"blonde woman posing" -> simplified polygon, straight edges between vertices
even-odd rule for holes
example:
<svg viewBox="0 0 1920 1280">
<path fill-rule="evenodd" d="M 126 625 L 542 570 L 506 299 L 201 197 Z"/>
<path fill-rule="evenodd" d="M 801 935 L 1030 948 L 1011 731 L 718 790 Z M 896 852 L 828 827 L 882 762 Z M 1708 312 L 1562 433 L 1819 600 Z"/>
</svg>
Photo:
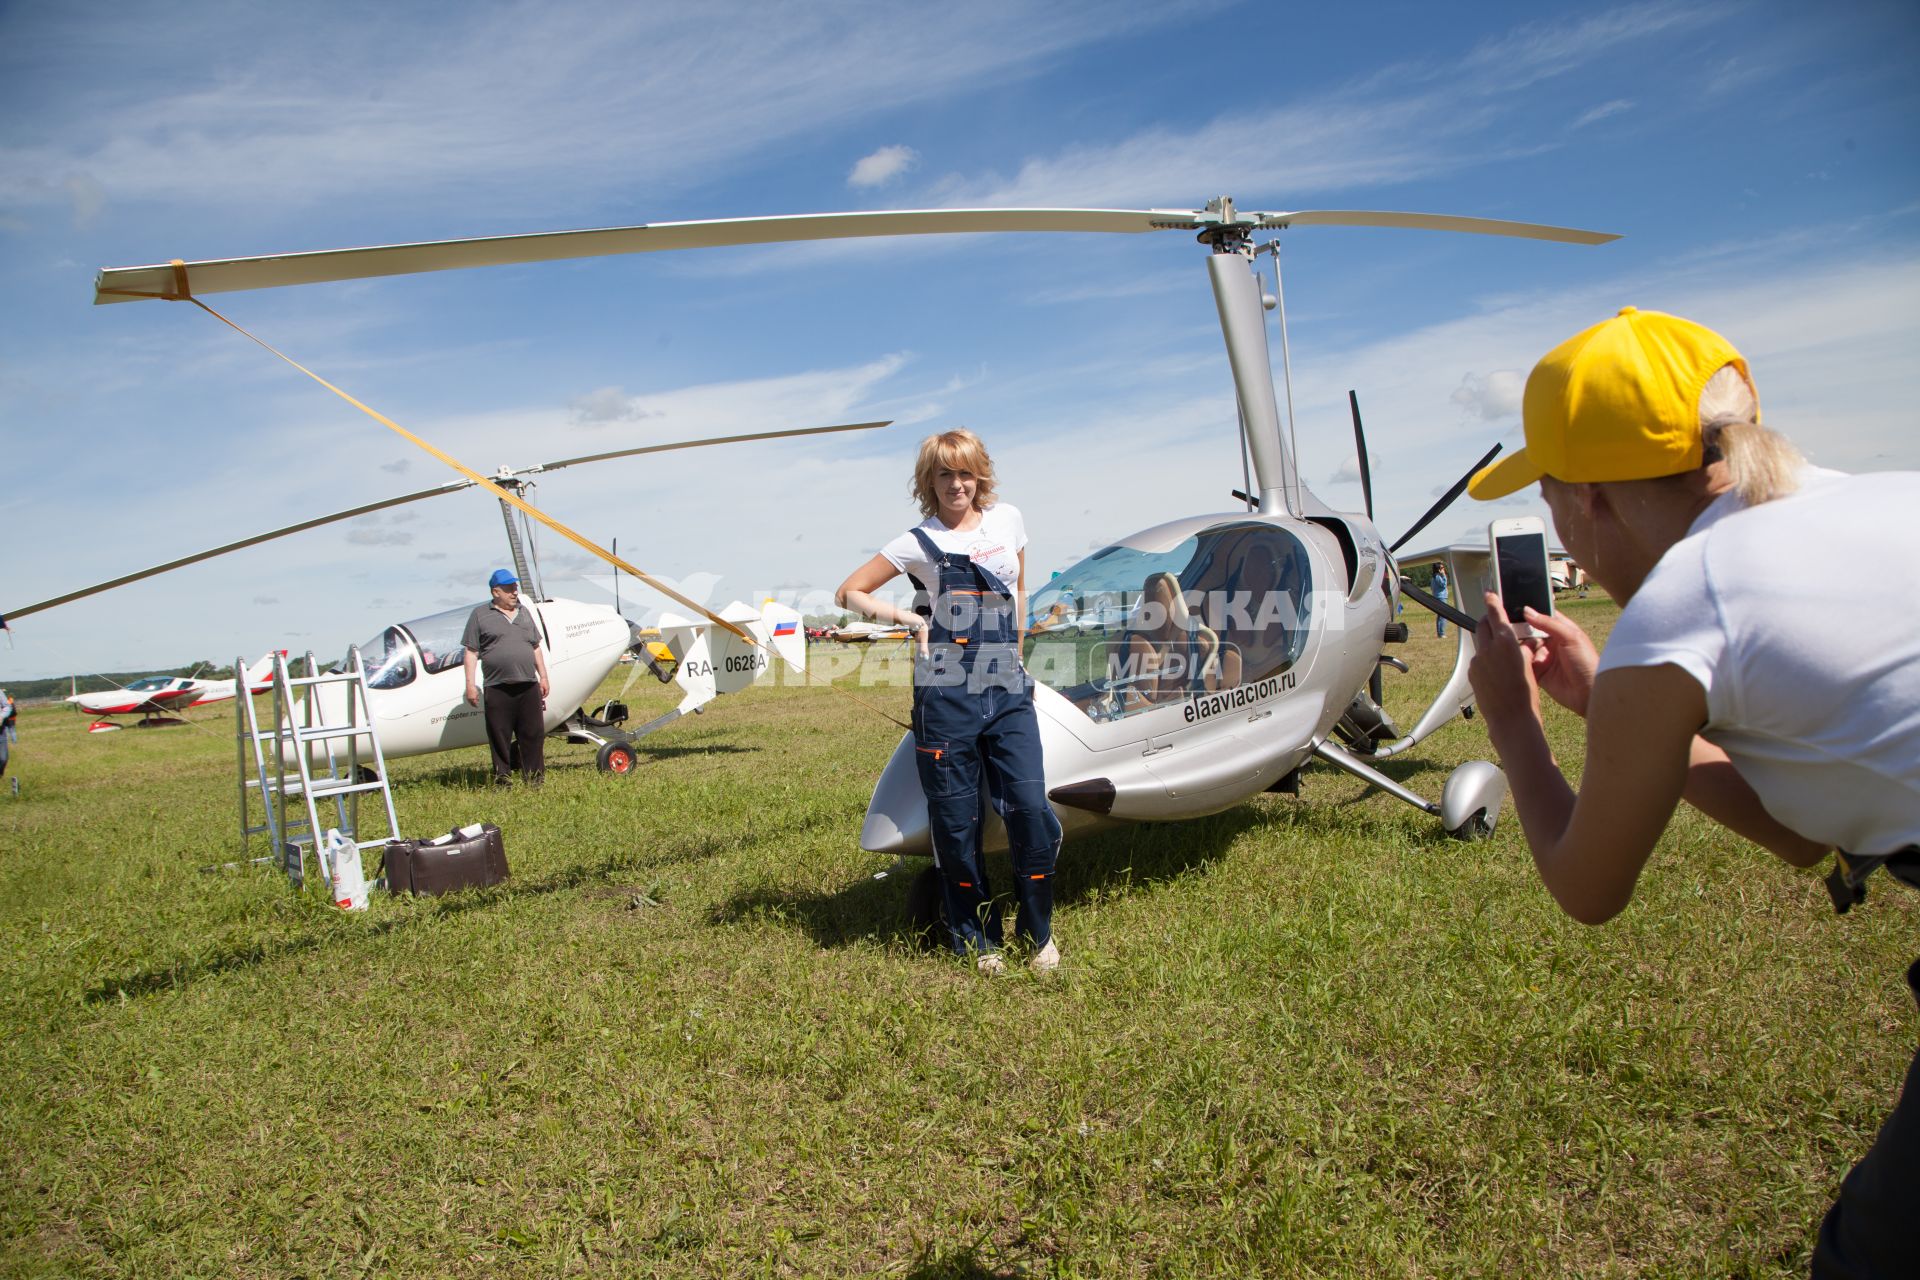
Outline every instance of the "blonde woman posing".
<svg viewBox="0 0 1920 1280">
<path fill-rule="evenodd" d="M 1052 882 L 1063 829 L 1047 798 L 1032 680 L 1021 665 L 1026 533 L 1019 510 L 997 499 L 992 461 L 977 435 L 960 428 L 929 437 L 921 443 L 911 490 L 925 519 L 890 541 L 840 585 L 838 604 L 876 621 L 901 623 L 916 634 L 912 727 L 919 775 L 927 799 L 935 859 L 942 887 L 951 947 L 990 975 L 1005 972 L 1002 928 L 980 851 L 981 783 L 1007 828 L 1017 884 L 1017 930 L 1036 972 L 1051 972 L 1061 961 L 1051 928 Z M 923 603 L 909 611 L 871 594 L 904 572 L 916 583 Z"/>
</svg>

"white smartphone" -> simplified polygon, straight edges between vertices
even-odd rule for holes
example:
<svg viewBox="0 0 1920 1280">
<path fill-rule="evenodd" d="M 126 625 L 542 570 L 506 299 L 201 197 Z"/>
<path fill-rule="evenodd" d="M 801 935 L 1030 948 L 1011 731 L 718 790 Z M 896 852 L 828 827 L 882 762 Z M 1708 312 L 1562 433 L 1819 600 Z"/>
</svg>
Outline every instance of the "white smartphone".
<svg viewBox="0 0 1920 1280">
<path fill-rule="evenodd" d="M 1542 614 L 1551 615 L 1554 611 L 1548 564 L 1548 546 L 1544 523 L 1537 515 L 1496 520 L 1488 526 L 1494 571 L 1495 589 L 1503 603 L 1507 618 L 1524 638 L 1539 634 L 1525 620 L 1524 609 L 1530 607 Z"/>
</svg>

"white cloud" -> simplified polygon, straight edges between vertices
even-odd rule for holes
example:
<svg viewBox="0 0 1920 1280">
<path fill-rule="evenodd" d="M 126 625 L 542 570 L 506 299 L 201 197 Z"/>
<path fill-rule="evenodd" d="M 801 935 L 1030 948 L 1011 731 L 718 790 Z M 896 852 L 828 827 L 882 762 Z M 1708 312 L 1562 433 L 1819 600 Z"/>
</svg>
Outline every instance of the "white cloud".
<svg viewBox="0 0 1920 1280">
<path fill-rule="evenodd" d="M 76 227 L 85 228 L 95 221 L 107 202 L 105 192 L 97 180 L 89 174 L 77 173 L 68 176 L 62 184 L 71 202 L 73 221 Z"/>
<path fill-rule="evenodd" d="M 382 524 L 378 513 L 357 518 L 347 523 L 346 542 L 358 546 L 404 546 L 412 543 L 414 536 L 412 532 L 387 527 Z"/>
<path fill-rule="evenodd" d="M 1258 110 L 1237 110 L 1196 126 L 1153 126 L 1116 139 L 1072 144 L 1023 160 L 1010 172 L 950 173 L 926 185 L 912 202 L 915 207 L 1024 206 L 1189 207 L 1216 194 L 1237 193 L 1243 209 L 1299 208 L 1299 199 L 1319 192 L 1407 184 L 1537 152 L 1548 144 L 1494 131 L 1530 106 L 1521 92 L 1541 80 L 1567 73 L 1625 44 L 1712 20 L 1711 11 L 1645 4 L 1578 23 L 1536 24 L 1479 46 L 1461 58 L 1397 65 L 1318 94 L 1310 101 Z M 795 263 L 889 251 L 875 242 L 841 242 L 785 247 L 736 259 L 716 271 L 754 271 L 770 259 Z"/>
<path fill-rule="evenodd" d="M 1847 260 L 1783 258 L 1756 249 L 1733 274 L 1721 262 L 1653 261 L 1627 275 L 1604 278 L 1578 288 L 1507 298 L 1478 312 L 1301 362 L 1296 350 L 1296 398 L 1302 424 L 1345 421 L 1345 388 L 1360 387 L 1372 447 L 1396 462 L 1391 473 L 1374 472 L 1380 528 L 1394 536 L 1492 443 L 1520 444 L 1516 395 L 1492 391 L 1497 374 L 1460 376 L 1459 369 L 1492 366 L 1517 390 L 1527 369 L 1552 345 L 1632 301 L 1699 320 L 1731 337 L 1751 362 L 1769 423 L 1788 434 L 1817 463 L 1847 469 L 1920 468 L 1920 455 L 1904 407 L 1920 397 L 1912 362 L 1903 356 L 1920 337 L 1920 258 L 1896 252 Z M 1350 435 L 1302 428 L 1302 474 L 1329 474 L 1352 448 Z M 1485 517 L 1464 499 L 1420 541 L 1433 544 L 1463 525 L 1484 527 Z M 1490 435 L 1484 408 L 1510 404 L 1504 431 Z M 1358 506 L 1358 490 L 1321 495 L 1336 505 Z M 1529 492 L 1531 510 L 1546 514 Z"/>
<path fill-rule="evenodd" d="M 1581 114 L 1569 127 L 1576 130 L 1623 112 L 1631 110 L 1635 105 L 1632 101 L 1624 99 L 1616 99 L 1598 105 Z"/>
<path fill-rule="evenodd" d="M 1450 397 L 1451 401 L 1482 421 L 1497 421 L 1510 418 L 1519 413 L 1524 386 L 1524 375 L 1515 370 L 1498 370 L 1485 375 L 1468 372 Z"/>
<path fill-rule="evenodd" d="M 915 166 L 919 157 L 913 148 L 902 145 L 891 145 L 879 149 L 859 160 L 853 167 L 847 179 L 848 185 L 858 189 L 882 186 L 896 179 Z"/>
<path fill-rule="evenodd" d="M 852 21 L 834 5 L 784 7 L 776 23 L 749 0 L 715 0 L 696 11 L 604 0 L 576 0 L 568 5 L 475 4 L 457 18 L 399 7 L 342 24 L 317 11 L 228 10 L 217 20 L 220 47 L 249 50 L 246 59 L 202 63 L 210 25 L 130 11 L 105 24 L 84 7 L 13 23 L 12 38 L 68 61 L 35 68 L 48 79 L 93 73 L 91 94 L 19 94 L 34 106 L 13 136 L 47 140 L 0 145 L 0 206 L 35 206 L 66 195 L 65 174 L 93 175 L 114 201 L 243 202 L 251 209 L 296 208 L 353 194 L 403 208 L 419 204 L 419 194 L 485 189 L 493 220 L 540 214 L 643 184 L 656 191 L 692 185 L 756 152 L 862 118 L 880 101 L 894 109 L 1039 70 L 1068 50 L 1143 27 L 1180 22 L 1208 4 L 1167 4 L 1128 14 L 1083 0 L 989 0 L 941 8 L 873 6 Z M 99 67 L 205 65 L 207 74 L 183 78 L 102 80 Z M 502 172 L 517 175 L 509 188 L 493 181 Z"/>
<path fill-rule="evenodd" d="M 1575 22 L 1542 22 L 1527 25 L 1481 42 L 1461 63 L 1460 71 L 1502 89 L 1515 90 L 1567 72 L 1625 43 L 1711 24 L 1726 16 L 1720 5 L 1649 3 L 1615 9 Z"/>
<path fill-rule="evenodd" d="M 653 415 L 627 396 L 623 389 L 617 386 L 606 386 L 575 399 L 569 407 L 572 421 L 579 425 L 600 426 L 639 420 Z"/>
<path fill-rule="evenodd" d="M 1358 484 L 1361 479 L 1358 452 L 1343 459 L 1329 477 L 1328 484 Z M 1369 478 L 1379 471 L 1379 455 L 1369 451 Z"/>
</svg>

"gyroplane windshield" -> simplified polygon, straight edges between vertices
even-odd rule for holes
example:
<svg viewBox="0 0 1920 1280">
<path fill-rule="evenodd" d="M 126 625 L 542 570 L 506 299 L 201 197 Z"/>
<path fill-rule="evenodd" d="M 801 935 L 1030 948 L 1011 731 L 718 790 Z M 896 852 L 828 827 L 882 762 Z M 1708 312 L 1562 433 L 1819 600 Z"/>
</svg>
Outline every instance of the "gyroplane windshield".
<svg viewBox="0 0 1920 1280">
<path fill-rule="evenodd" d="M 1025 664 L 1030 672 L 1090 717 L 1104 722 L 1270 677 L 1292 666 L 1305 650 L 1311 577 L 1307 552 L 1295 536 L 1283 528 L 1256 521 L 1237 521 L 1207 528 L 1160 550 L 1120 544 L 1103 548 L 1032 593 Z"/>
<path fill-rule="evenodd" d="M 369 686 L 376 689 L 396 689 L 411 683 L 417 676 L 417 656 L 411 640 L 400 627 L 390 626 L 359 647 Z M 346 670 L 348 665 L 344 659 L 339 669 Z"/>
<path fill-rule="evenodd" d="M 474 610 L 474 606 L 464 606 L 408 622 L 404 625 L 418 644 L 424 669 L 429 675 L 460 667 L 464 659 L 463 639 L 466 626 Z"/>
<path fill-rule="evenodd" d="M 370 688 L 396 689 L 412 683 L 422 670 L 429 676 L 462 667 L 464 658 L 463 635 L 474 606 L 464 606 L 390 627 L 360 646 Z"/>
</svg>

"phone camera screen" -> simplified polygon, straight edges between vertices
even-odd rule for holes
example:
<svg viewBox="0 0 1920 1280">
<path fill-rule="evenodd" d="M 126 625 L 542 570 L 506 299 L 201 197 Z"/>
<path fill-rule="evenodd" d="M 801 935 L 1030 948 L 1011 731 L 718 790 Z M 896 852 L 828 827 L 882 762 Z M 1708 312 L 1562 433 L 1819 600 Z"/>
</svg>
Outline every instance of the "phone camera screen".
<svg viewBox="0 0 1920 1280">
<path fill-rule="evenodd" d="M 1552 612 L 1545 539 L 1538 534 L 1500 536 L 1496 541 L 1501 597 L 1509 622 L 1524 623 L 1524 609 L 1529 606 L 1543 614 Z"/>
</svg>

